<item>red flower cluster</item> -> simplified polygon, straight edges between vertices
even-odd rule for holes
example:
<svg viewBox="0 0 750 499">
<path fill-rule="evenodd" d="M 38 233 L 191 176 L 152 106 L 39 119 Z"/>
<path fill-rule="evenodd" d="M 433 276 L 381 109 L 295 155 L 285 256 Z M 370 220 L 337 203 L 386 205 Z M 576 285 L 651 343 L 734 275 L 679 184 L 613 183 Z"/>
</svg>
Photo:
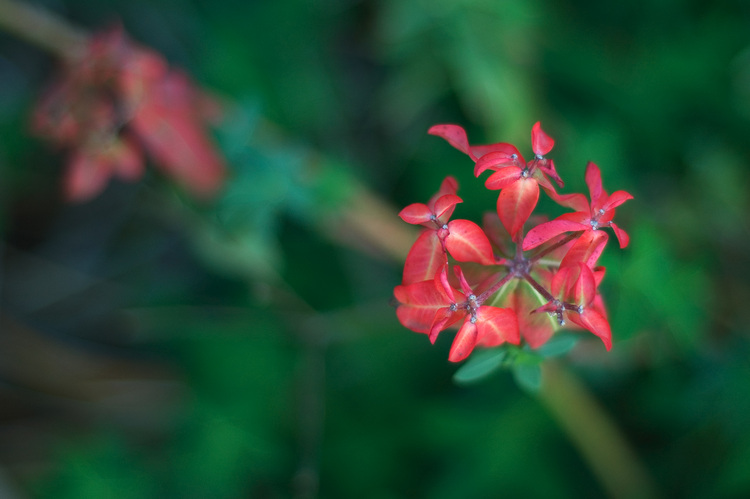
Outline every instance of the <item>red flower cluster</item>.
<svg viewBox="0 0 750 499">
<path fill-rule="evenodd" d="M 135 180 L 142 175 L 144 167 L 144 150 L 166 174 L 173 177 L 193 194 L 203 198 L 213 196 L 222 185 L 225 173 L 224 164 L 205 132 L 203 124 L 208 113 L 207 100 L 194 89 L 186 75 L 169 68 L 165 60 L 157 53 L 137 46 L 128 40 L 120 28 L 91 37 L 84 51 L 67 61 L 62 75 L 39 101 L 34 113 L 32 127 L 36 133 L 69 150 L 70 156 L 64 182 L 65 196 L 72 201 L 85 201 L 99 194 L 113 175 L 125 180 Z"/>
<path fill-rule="evenodd" d="M 587 164 L 585 177 L 590 193 L 590 203 L 583 194 L 558 194 L 550 180 L 563 187 L 552 160 L 545 158 L 555 144 L 536 122 L 531 134 L 534 157 L 527 163 L 515 146 L 505 143 L 471 146 L 463 128 L 455 125 L 436 125 L 429 130 L 430 134 L 442 137 L 475 162 L 475 177 L 490 169 L 493 173 L 484 181 L 487 189 L 498 190 L 497 213 L 485 214 L 482 228 L 469 220 L 450 220 L 456 206 L 462 199 L 457 196 L 457 182 L 451 177 L 445 178 L 438 192 L 426 204 L 414 203 L 399 213 L 404 221 L 425 227 L 407 255 L 402 283 L 393 290 L 397 301 L 397 316 L 404 326 L 414 331 L 427 334 L 433 344 L 440 332 L 463 319 L 450 351 L 449 360 L 455 362 L 465 359 L 476 345 L 490 347 L 504 343 L 519 344 L 523 341 L 535 349 L 548 341 L 556 330 L 570 322 L 599 336 L 608 351 L 611 347 L 611 331 L 602 299 L 598 291 L 606 269 L 596 264 L 608 239 L 608 234 L 600 229 L 611 226 L 622 248 L 628 244 L 628 235 L 613 222 L 615 208 L 633 197 L 623 190 L 609 195 L 603 189 L 599 167 L 592 163 Z M 538 202 L 540 187 L 558 204 L 576 211 L 540 224 L 531 216 Z M 524 235 L 524 226 L 530 221 L 536 225 Z M 453 266 L 453 273 L 449 272 L 450 260 L 461 263 Z"/>
</svg>

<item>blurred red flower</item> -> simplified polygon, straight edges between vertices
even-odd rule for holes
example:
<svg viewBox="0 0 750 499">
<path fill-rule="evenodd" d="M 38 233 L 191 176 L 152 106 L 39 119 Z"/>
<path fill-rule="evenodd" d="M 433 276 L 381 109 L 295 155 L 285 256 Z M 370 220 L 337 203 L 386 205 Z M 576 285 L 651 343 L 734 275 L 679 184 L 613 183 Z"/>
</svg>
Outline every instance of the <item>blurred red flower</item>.
<svg viewBox="0 0 750 499">
<path fill-rule="evenodd" d="M 67 61 L 61 75 L 39 100 L 32 116 L 32 130 L 70 152 L 63 186 L 66 198 L 71 201 L 87 201 L 102 192 L 110 178 L 114 176 L 129 181 L 141 178 L 144 166 L 144 152 L 153 160 L 154 164 L 195 196 L 204 199 L 214 196 L 222 186 L 225 175 L 224 162 L 205 130 L 208 98 L 195 89 L 185 74 L 170 68 L 162 56 L 130 41 L 119 26 L 92 37 L 82 54 L 77 54 Z"/>
</svg>

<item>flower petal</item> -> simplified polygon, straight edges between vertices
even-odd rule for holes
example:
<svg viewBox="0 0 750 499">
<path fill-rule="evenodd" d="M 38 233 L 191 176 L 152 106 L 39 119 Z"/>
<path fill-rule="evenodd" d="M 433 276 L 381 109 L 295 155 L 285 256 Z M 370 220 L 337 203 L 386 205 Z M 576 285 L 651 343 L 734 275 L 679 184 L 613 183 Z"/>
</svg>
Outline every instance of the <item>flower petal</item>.
<svg viewBox="0 0 750 499">
<path fill-rule="evenodd" d="M 422 224 L 431 222 L 433 214 L 429 207 L 422 203 L 414 203 L 407 206 L 399 212 L 399 217 L 406 222 L 412 224 Z"/>
<path fill-rule="evenodd" d="M 394 296 L 399 303 L 396 310 L 398 318 L 402 325 L 413 331 L 428 334 L 435 320 L 436 314 L 442 309 L 447 307 L 451 304 L 445 300 L 445 296 L 442 291 L 436 288 L 434 281 L 430 280 L 411 284 L 397 286 L 394 290 Z"/>
<path fill-rule="evenodd" d="M 533 348 L 538 348 L 548 341 L 553 334 L 559 327 L 555 318 L 546 313 L 532 313 L 545 305 L 544 298 L 540 295 L 525 281 L 520 281 L 509 297 L 508 305 L 512 307 L 516 312 L 519 323 L 519 328 L 524 340 Z M 552 306 L 551 310 L 554 311 L 556 307 Z M 546 282 L 540 281 L 544 286 Z"/>
<path fill-rule="evenodd" d="M 554 145 L 554 140 L 550 137 L 542 130 L 540 122 L 538 122 L 533 125 L 531 137 L 532 137 L 532 149 L 536 155 L 544 156 L 551 151 Z"/>
<path fill-rule="evenodd" d="M 478 337 L 478 333 L 476 324 L 472 323 L 468 317 L 457 333 L 450 350 L 449 357 L 449 362 L 459 362 L 468 357 L 476 345 Z"/>
<path fill-rule="evenodd" d="M 633 196 L 625 191 L 620 190 L 611 194 L 606 200 L 601 208 L 607 211 L 621 205 L 628 200 L 633 199 Z"/>
<path fill-rule="evenodd" d="M 402 284 L 406 285 L 421 281 L 432 280 L 437 273 L 447 264 L 447 256 L 437 235 L 436 231 L 427 229 L 423 231 L 417 239 L 410 250 L 405 261 Z"/>
<path fill-rule="evenodd" d="M 590 268 L 583 263 L 579 263 L 574 266 L 565 267 L 561 267 L 554 278 L 551 292 L 560 298 L 564 301 L 569 301 L 578 305 L 587 306 L 592 302 L 596 294 L 597 283 L 594 274 Z"/>
<path fill-rule="evenodd" d="M 463 128 L 457 125 L 447 124 L 433 125 L 428 131 L 428 134 L 438 136 L 444 139 L 455 148 L 468 155 L 476 162 L 476 158 L 471 150 L 466 132 Z"/>
<path fill-rule="evenodd" d="M 588 199 L 583 194 L 577 193 L 561 195 L 555 192 L 553 193 L 548 193 L 553 200 L 558 204 L 562 206 L 571 208 L 578 212 L 590 213 L 590 204 Z"/>
<path fill-rule="evenodd" d="M 453 311 L 448 307 L 442 308 L 436 311 L 433 321 L 429 331 L 429 339 L 432 344 L 434 344 L 440 332 L 441 332 L 452 324 L 458 321 L 464 314 Z"/>
<path fill-rule="evenodd" d="M 581 224 L 576 222 L 561 219 L 557 219 L 552 221 L 544 223 L 533 228 L 526 235 L 523 242 L 523 251 L 532 249 L 548 241 L 556 236 L 566 232 L 587 230 L 587 226 Z"/>
<path fill-rule="evenodd" d="M 516 314 L 512 309 L 487 306 L 481 306 L 476 313 L 477 319 L 478 337 L 477 344 L 484 346 L 490 347 L 499 345 L 505 342 L 516 344 L 520 344 L 520 336 L 518 320 Z"/>
<path fill-rule="evenodd" d="M 534 179 L 523 178 L 502 190 L 498 198 L 497 207 L 498 215 L 506 229 L 514 240 L 516 235 L 533 211 L 537 203 L 539 196 L 539 186 Z"/>
<path fill-rule="evenodd" d="M 614 223 L 610 221 L 610 225 L 614 231 L 619 243 L 620 248 L 625 248 L 629 243 L 629 236 L 624 230 L 620 228 Z"/>
<path fill-rule="evenodd" d="M 460 266 L 456 265 L 454 267 L 454 273 L 458 279 L 462 289 L 465 295 L 469 296 L 474 293 L 471 287 L 468 283 L 466 279 Z"/>
<path fill-rule="evenodd" d="M 592 230 L 584 232 L 569 250 L 561 262 L 560 267 L 572 266 L 578 263 L 583 263 L 593 269 L 606 244 L 608 237 L 607 233 L 601 230 Z"/>
<path fill-rule="evenodd" d="M 430 209 L 434 211 L 434 206 L 436 201 L 443 196 L 450 194 L 456 195 L 458 187 L 458 184 L 455 178 L 451 176 L 447 176 L 442 182 L 440 187 L 438 191 L 431 197 L 427 203 L 427 205 Z"/>
<path fill-rule="evenodd" d="M 445 239 L 445 246 L 447 250 L 453 258 L 460 262 L 474 262 L 486 265 L 492 265 L 494 262 L 494 258 L 491 244 L 486 235 L 478 225 L 473 222 L 466 220 L 454 220 L 448 223 L 449 234 Z"/>
<path fill-rule="evenodd" d="M 73 202 L 82 202 L 87 201 L 96 196 L 104 190 L 108 181 L 112 174 L 112 164 L 100 155 L 92 154 L 88 154 L 84 152 L 76 152 L 70 158 L 64 178 L 64 193 L 67 200 Z"/>
<path fill-rule="evenodd" d="M 554 163 L 551 159 L 543 159 L 538 161 L 538 166 L 540 170 L 551 177 L 560 188 L 564 187 L 564 183 L 562 179 L 557 172 L 555 168 Z"/>
<path fill-rule="evenodd" d="M 226 167 L 223 159 L 206 129 L 202 119 L 195 110 L 198 94 L 184 75 L 176 72 L 171 72 L 147 86 L 129 124 L 137 135 L 144 148 L 155 160 L 155 164 L 181 184 L 194 195 L 204 199 L 210 199 L 216 195 L 224 183 L 226 175 Z"/>
<path fill-rule="evenodd" d="M 513 154 L 517 154 L 520 166 L 526 164 L 522 156 L 516 147 L 511 144 L 505 143 L 493 143 L 495 144 L 479 145 L 471 145 L 471 151 L 476 157 L 478 159 L 492 152 L 501 152 L 506 154 L 509 156 Z"/>
<path fill-rule="evenodd" d="M 606 318 L 592 308 L 585 308 L 582 314 L 573 312 L 568 314 L 569 319 L 574 323 L 588 330 L 600 338 L 608 351 L 612 348 L 612 335 L 610 326 Z"/>
<path fill-rule="evenodd" d="M 464 201 L 458 196 L 451 194 L 446 194 L 437 199 L 434 204 L 433 213 L 440 224 L 445 224 L 450 218 L 457 204 Z"/>
<path fill-rule="evenodd" d="M 440 272 L 436 274 L 435 279 L 436 286 L 440 291 L 441 289 L 445 292 L 446 299 L 452 303 L 455 303 L 455 295 L 453 289 L 448 280 L 447 271 L 446 267 L 443 267 Z"/>
<path fill-rule="evenodd" d="M 509 167 L 514 167 L 518 168 L 521 164 L 519 160 L 519 156 L 517 150 L 508 144 L 515 152 L 496 151 L 490 152 L 478 159 L 475 165 L 474 174 L 477 178 L 482 173 L 488 169 L 496 171 L 502 168 Z"/>
<path fill-rule="evenodd" d="M 601 174 L 599 167 L 592 162 L 588 162 L 585 174 L 585 180 L 590 192 L 591 206 L 598 210 L 600 201 L 603 195 L 605 195 L 602 185 Z"/>
<path fill-rule="evenodd" d="M 485 183 L 485 188 L 492 190 L 498 190 L 507 187 L 518 180 L 522 177 L 522 171 L 520 168 L 513 166 L 509 166 L 500 169 L 488 177 Z"/>
</svg>

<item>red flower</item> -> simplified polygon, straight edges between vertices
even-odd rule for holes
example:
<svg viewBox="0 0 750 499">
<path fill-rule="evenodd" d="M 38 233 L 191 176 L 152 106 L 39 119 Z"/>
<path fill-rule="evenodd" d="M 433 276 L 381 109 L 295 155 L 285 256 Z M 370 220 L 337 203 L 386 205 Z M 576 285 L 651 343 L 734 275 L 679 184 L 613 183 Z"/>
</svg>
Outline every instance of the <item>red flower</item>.
<svg viewBox="0 0 750 499">
<path fill-rule="evenodd" d="M 456 290 L 449 284 L 445 267 L 432 280 L 395 287 L 394 294 L 399 303 L 397 310 L 397 316 L 403 325 L 415 331 L 429 334 L 430 341 L 434 343 L 439 333 L 463 318 L 464 322 L 455 337 L 449 355 L 450 362 L 458 362 L 465 359 L 477 345 L 488 347 L 497 346 L 505 342 L 516 344 L 520 343 L 520 337 L 517 318 L 512 309 L 482 305 L 482 300 L 487 298 L 475 294 L 467 282 L 459 266 L 455 266 L 454 270 L 464 294 Z"/>
<path fill-rule="evenodd" d="M 604 275 L 604 268 L 598 268 L 593 271 L 586 265 L 581 262 L 573 266 L 561 267 L 555 275 L 551 284 L 551 295 L 556 298 L 537 310 L 537 312 L 546 312 L 555 315 L 561 327 L 565 324 L 566 317 L 575 324 L 590 331 L 602 340 L 607 350 L 611 350 L 612 340 L 611 329 L 606 316 L 601 299 L 597 293 L 597 288 Z"/>
<path fill-rule="evenodd" d="M 473 222 L 466 220 L 458 220 L 448 221 L 458 203 L 463 201 L 456 195 L 457 183 L 452 177 L 447 177 L 442 183 L 439 191 L 426 204 L 415 203 L 404 208 L 398 215 L 406 222 L 427 227 L 415 242 L 407 256 L 402 283 L 409 284 L 433 278 L 439 270 L 447 264 L 447 252 L 459 262 L 474 262 L 487 265 L 495 264 L 491 244 L 480 227 Z"/>
<path fill-rule="evenodd" d="M 40 101 L 34 113 L 33 131 L 72 151 L 64 183 L 66 197 L 73 201 L 85 201 L 99 194 L 113 175 L 132 181 L 141 176 L 143 169 L 142 149 L 152 156 L 156 164 L 195 195 L 205 198 L 215 195 L 223 182 L 226 168 L 204 130 L 204 99 L 193 87 L 183 74 L 169 69 L 163 58 L 157 53 L 138 47 L 127 39 L 119 27 L 91 38 L 84 53 L 69 62 L 62 76 Z"/>
<path fill-rule="evenodd" d="M 578 210 L 575 212 L 562 215 L 554 220 L 540 225 L 530 230 L 523 241 L 523 249 L 528 250 L 532 249 L 562 233 L 573 231 L 595 231 L 609 225 L 614 231 L 622 248 L 626 247 L 629 241 L 629 235 L 612 222 L 616 207 L 634 197 L 628 193 L 621 190 L 609 195 L 603 190 L 600 169 L 590 161 L 587 166 L 585 178 L 590 191 L 591 203 L 587 201 L 584 195 L 576 194 L 560 195 L 556 193 L 550 195 L 559 204 Z"/>
<path fill-rule="evenodd" d="M 514 145 L 504 143 L 470 146 L 464 129 L 455 125 L 436 125 L 429 132 L 442 137 L 474 160 L 476 177 L 488 169 L 494 171 L 484 184 L 491 189 L 500 189 L 496 213 L 484 214 L 483 229 L 466 220 L 449 220 L 460 198 L 456 195 L 457 184 L 450 176 L 427 204 L 416 203 L 406 207 L 400 214 L 405 221 L 426 227 L 415 243 L 407 258 L 402 285 L 395 288 L 398 318 L 408 329 L 427 334 L 433 343 L 442 330 L 464 320 L 452 344 L 449 360 L 460 361 L 467 357 L 476 345 L 493 346 L 505 343 L 520 343 L 521 337 L 530 348 L 542 347 L 561 327 L 569 323 L 588 330 L 601 339 L 607 349 L 611 349 L 612 335 L 602 298 L 597 291 L 606 269 L 595 266 L 609 238 L 600 228 L 611 226 L 623 247 L 628 243 L 628 235 L 612 222 L 615 208 L 633 197 L 623 190 L 609 195 L 603 190 L 599 168 L 591 162 L 585 172 L 591 200 L 580 194 L 559 195 L 548 178 L 563 186 L 552 161 L 544 157 L 555 145 L 537 122 L 532 129 L 533 160 L 526 162 Z M 577 210 L 549 222 L 540 217 L 530 217 L 537 203 L 540 185 L 556 203 Z M 461 268 L 456 265 L 453 286 L 446 273 L 449 258 L 479 265 L 465 266 L 476 286 L 470 286 Z M 528 221 L 534 225 L 524 239 L 523 228 Z M 523 252 L 534 249 L 530 255 Z"/>
</svg>

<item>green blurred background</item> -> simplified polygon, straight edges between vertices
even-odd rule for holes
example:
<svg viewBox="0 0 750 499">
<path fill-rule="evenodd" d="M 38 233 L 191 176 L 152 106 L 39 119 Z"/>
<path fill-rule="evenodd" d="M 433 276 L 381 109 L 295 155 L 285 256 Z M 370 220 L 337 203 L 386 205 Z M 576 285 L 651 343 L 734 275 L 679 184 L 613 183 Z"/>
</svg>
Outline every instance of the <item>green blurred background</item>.
<svg viewBox="0 0 750 499">
<path fill-rule="evenodd" d="M 213 205 L 197 205 L 153 170 L 139 184 L 112 183 L 103 196 L 79 206 L 62 203 L 59 185 L 64 158 L 27 131 L 30 109 L 58 67 L 54 57 L 7 33 L 0 34 L 0 198 L 2 325 L 0 332 L 0 497 L 87 498 L 280 498 L 284 497 L 371 498 L 600 497 L 606 490 L 539 399 L 520 390 L 506 371 L 473 386 L 456 386 L 451 379 L 457 366 L 447 362 L 450 333 L 431 346 L 426 338 L 401 327 L 389 302 L 400 277 L 399 258 L 348 240 L 345 214 L 364 192 L 392 206 L 389 216 L 408 203 L 426 201 L 447 174 L 457 176 L 464 201 L 456 215 L 477 220 L 495 200 L 472 175 L 471 161 L 425 131 L 437 122 L 465 125 L 473 142 L 508 141 L 530 154 L 530 128 L 538 119 L 556 142 L 552 155 L 569 192 L 584 189 L 583 170 L 589 159 L 601 166 L 606 190 L 629 190 L 636 198 L 618 210 L 618 224 L 632 235 L 627 250 L 610 244 L 602 258 L 609 271 L 602 287 L 612 320 L 615 347 L 607 354 L 597 340 L 583 341 L 563 360 L 617 425 L 664 497 L 737 497 L 750 494 L 750 292 L 748 200 L 750 153 L 750 4 L 743 1 L 658 0 L 617 3 L 567 0 L 213 1 L 138 0 L 99 2 L 49 0 L 32 3 L 92 32 L 120 22 L 135 40 L 158 51 L 232 106 L 215 134 L 233 173 L 224 193 Z M 563 212 L 544 200 L 539 207 L 553 217 Z M 367 211 L 355 223 L 369 224 Z"/>
</svg>

